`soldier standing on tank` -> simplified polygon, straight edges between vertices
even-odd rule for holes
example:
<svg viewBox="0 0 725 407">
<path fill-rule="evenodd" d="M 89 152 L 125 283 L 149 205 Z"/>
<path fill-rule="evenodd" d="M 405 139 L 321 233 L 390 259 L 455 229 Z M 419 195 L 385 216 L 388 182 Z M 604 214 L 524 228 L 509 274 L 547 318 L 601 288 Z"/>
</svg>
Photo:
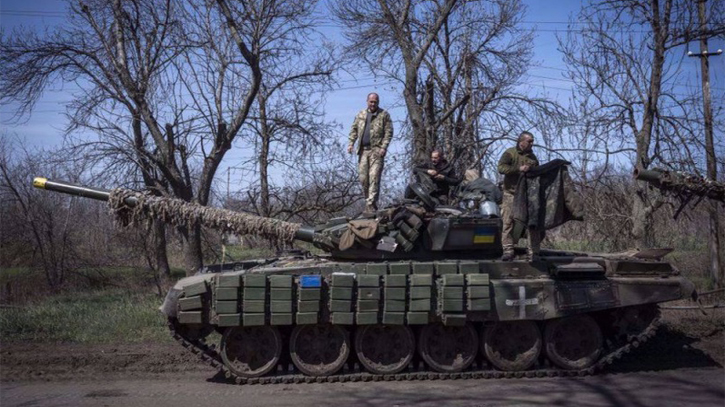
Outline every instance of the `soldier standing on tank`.
<svg viewBox="0 0 725 407">
<path fill-rule="evenodd" d="M 519 135 L 516 146 L 506 150 L 501 157 L 498 164 L 498 172 L 504 174 L 503 187 L 503 197 L 501 209 L 503 224 L 502 238 L 503 252 L 502 260 L 509 261 L 514 258 L 514 242 L 512 234 L 514 226 L 513 211 L 514 195 L 520 176 L 540 164 L 532 151 L 534 138 L 532 133 L 525 131 Z M 540 232 L 529 227 L 528 232 L 529 247 L 528 252 L 530 258 L 538 254 L 540 246 Z"/>
<path fill-rule="evenodd" d="M 393 135 L 393 125 L 389 113 L 379 107 L 379 95 L 371 92 L 367 97 L 367 108 L 361 111 L 355 116 L 349 136 L 348 153 L 352 154 L 355 142 L 358 141 L 357 149 L 359 178 L 366 202 L 365 212 L 371 212 L 377 210 L 377 203 L 379 192 L 380 180 L 385 156 Z"/>
</svg>

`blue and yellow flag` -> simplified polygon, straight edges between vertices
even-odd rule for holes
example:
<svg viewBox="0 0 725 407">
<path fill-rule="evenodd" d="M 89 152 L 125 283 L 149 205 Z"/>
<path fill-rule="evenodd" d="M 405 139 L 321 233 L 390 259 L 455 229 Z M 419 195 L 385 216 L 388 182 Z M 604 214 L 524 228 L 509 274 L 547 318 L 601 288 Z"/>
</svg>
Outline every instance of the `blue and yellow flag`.
<svg viewBox="0 0 725 407">
<path fill-rule="evenodd" d="M 474 231 L 473 244 L 487 243 L 494 243 L 497 228 L 493 227 L 477 227 Z"/>
</svg>

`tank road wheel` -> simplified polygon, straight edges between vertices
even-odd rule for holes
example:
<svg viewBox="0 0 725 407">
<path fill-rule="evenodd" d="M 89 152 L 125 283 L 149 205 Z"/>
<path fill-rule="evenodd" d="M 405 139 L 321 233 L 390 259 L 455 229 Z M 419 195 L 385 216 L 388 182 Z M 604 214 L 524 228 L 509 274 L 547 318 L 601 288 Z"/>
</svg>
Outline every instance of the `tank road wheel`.
<svg viewBox="0 0 725 407">
<path fill-rule="evenodd" d="M 323 376 L 332 375 L 342 368 L 350 353 L 349 333 L 339 326 L 328 324 L 317 324 L 315 325 L 299 325 L 294 328 L 290 340 L 290 355 L 295 366 L 306 375 L 313 376 Z"/>
<path fill-rule="evenodd" d="M 419 352 L 427 364 L 436 371 L 445 373 L 462 371 L 469 367 L 475 359 L 478 349 L 478 336 L 472 324 L 468 323 L 462 326 L 445 326 L 439 323 L 424 326 L 420 335 L 419 344 Z"/>
<path fill-rule="evenodd" d="M 533 365 L 539 357 L 542 347 L 541 333 L 536 323 L 532 321 L 507 321 L 505 322 L 497 322 L 485 330 L 483 344 L 485 355 L 492 364 L 499 369 L 506 371 L 524 371 Z"/>
<path fill-rule="evenodd" d="M 225 366 L 238 376 L 248 378 L 257 377 L 267 374 L 277 366 L 282 350 L 282 341 L 280 333 L 276 327 L 268 326 L 256 326 L 252 327 L 233 327 L 226 329 L 222 338 L 220 353 Z"/>
<path fill-rule="evenodd" d="M 603 339 L 600 327 L 594 319 L 588 315 L 578 315 L 547 321 L 544 335 L 546 354 L 551 361 L 561 368 L 572 370 L 584 369 L 593 365 L 599 357 L 602 351 Z"/>
<path fill-rule="evenodd" d="M 395 374 L 406 368 L 414 356 L 415 350 L 415 339 L 410 327 L 401 325 L 367 325 L 358 327 L 355 337 L 355 345 L 356 353 L 360 362 L 369 372 L 377 374 Z"/>
</svg>

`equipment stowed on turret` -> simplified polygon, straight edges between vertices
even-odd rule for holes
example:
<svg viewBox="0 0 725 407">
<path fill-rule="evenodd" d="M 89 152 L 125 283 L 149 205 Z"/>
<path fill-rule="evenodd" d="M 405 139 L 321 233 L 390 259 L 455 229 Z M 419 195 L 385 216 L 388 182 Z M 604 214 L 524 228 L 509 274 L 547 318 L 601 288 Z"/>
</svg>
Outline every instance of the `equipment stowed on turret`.
<svg viewBox="0 0 725 407">
<path fill-rule="evenodd" d="M 169 292 L 161 309 L 168 318 L 173 337 L 238 383 L 268 383 L 314 381 L 383 380 L 541 376 L 589 374 L 609 364 L 653 335 L 659 316 L 658 303 L 692 296 L 694 286 L 662 258 L 668 251 L 603 254 L 542 250 L 538 261 L 501 262 L 501 222 L 491 197 L 476 196 L 476 204 L 466 204 L 461 208 L 436 206 L 424 197 L 381 209 L 371 216 L 333 219 L 318 226 L 306 226 L 119 189 L 106 191 L 36 178 L 36 187 L 107 201 L 124 224 L 149 216 L 176 225 L 195 221 L 205 226 L 238 234 L 254 234 L 286 242 L 297 240 L 309 242 L 327 252 L 321 255 L 301 254 L 218 266 L 179 281 Z M 222 335 L 218 350 L 207 345 L 205 341 L 214 330 Z"/>
</svg>

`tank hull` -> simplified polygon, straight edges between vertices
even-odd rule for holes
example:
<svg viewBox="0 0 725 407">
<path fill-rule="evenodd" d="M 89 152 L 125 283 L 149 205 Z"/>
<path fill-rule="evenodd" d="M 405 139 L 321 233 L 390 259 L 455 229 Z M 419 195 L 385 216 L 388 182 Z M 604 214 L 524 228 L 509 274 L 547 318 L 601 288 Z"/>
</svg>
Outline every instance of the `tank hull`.
<svg viewBox="0 0 725 407">
<path fill-rule="evenodd" d="M 292 257 L 230 265 L 180 280 L 169 292 L 161 309 L 169 318 L 173 334 L 188 347 L 199 347 L 198 353 L 238 382 L 297 380 L 314 377 L 336 380 L 351 374 L 398 377 L 405 372 L 423 372 L 442 375 L 472 374 L 513 375 L 519 374 L 548 375 L 589 374 L 615 360 L 617 354 L 633 349 L 652 335 L 659 315 L 657 303 L 692 297 L 695 287 L 667 262 L 636 257 L 547 251 L 535 262 L 464 259 L 420 261 L 345 262 L 326 257 Z M 257 335 L 279 344 L 282 355 L 268 362 L 277 366 L 268 372 L 241 369 L 223 351 Z M 294 355 L 315 355 L 314 350 L 291 351 L 308 343 L 315 343 L 337 337 L 327 346 L 341 363 L 325 363 L 324 356 L 307 362 Z M 220 353 L 207 349 L 204 336 L 215 330 L 223 334 Z M 590 349 L 571 356 L 570 341 L 589 343 Z M 392 361 L 377 360 L 390 346 L 402 353 Z M 445 353 L 458 352 L 454 361 L 439 356 Z M 292 359 L 293 363 L 278 362 Z M 247 348 L 256 346 L 245 342 Z"/>
</svg>

